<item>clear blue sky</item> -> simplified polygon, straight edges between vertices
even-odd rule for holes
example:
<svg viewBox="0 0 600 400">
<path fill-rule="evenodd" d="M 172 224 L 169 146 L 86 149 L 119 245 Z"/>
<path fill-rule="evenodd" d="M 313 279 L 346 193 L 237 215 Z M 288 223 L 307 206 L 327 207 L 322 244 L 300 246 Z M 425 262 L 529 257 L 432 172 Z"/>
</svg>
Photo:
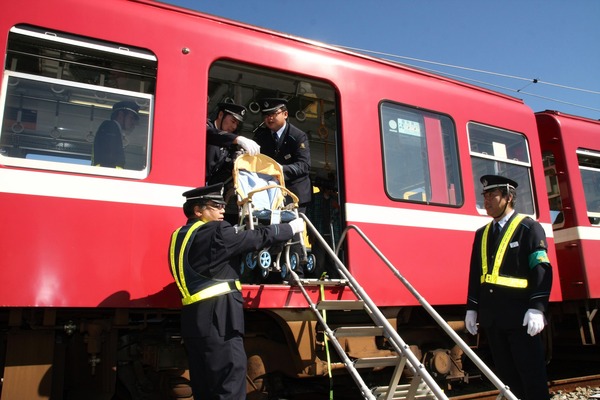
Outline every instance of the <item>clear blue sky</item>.
<svg viewBox="0 0 600 400">
<path fill-rule="evenodd" d="M 409 58 L 396 60 L 420 67 L 475 80 L 470 82 L 521 98 L 535 111 L 552 109 L 600 120 L 600 0 L 274 0 L 162 0 L 170 3 L 239 21 L 330 44 L 396 55 Z M 468 69 L 451 68 L 440 64 L 457 66 Z M 430 61 L 437 64 L 419 62 L 411 59 Z M 493 74 L 475 72 L 470 70 L 488 71 Z"/>
</svg>

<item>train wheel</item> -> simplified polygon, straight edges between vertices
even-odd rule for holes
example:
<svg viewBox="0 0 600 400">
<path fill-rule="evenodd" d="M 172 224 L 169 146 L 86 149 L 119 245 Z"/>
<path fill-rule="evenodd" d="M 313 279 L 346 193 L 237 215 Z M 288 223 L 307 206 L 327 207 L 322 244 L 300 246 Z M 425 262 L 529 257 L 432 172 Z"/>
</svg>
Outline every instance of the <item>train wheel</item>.
<svg viewBox="0 0 600 400">
<path fill-rule="evenodd" d="M 263 359 L 258 355 L 253 355 L 248 358 L 247 363 L 247 400 L 264 400 L 268 399 L 268 393 L 266 393 L 265 381 L 266 371 Z"/>
</svg>

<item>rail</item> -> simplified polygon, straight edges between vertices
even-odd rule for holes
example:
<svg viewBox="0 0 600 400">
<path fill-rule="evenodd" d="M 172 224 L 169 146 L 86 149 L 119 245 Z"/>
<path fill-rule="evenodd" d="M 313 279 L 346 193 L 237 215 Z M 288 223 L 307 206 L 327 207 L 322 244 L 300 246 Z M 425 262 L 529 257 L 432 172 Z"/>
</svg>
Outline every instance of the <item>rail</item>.
<svg viewBox="0 0 600 400">
<path fill-rule="evenodd" d="M 497 389 L 499 393 L 497 399 L 505 398 L 509 400 L 517 400 L 517 398 L 484 363 L 477 355 L 446 322 L 437 312 L 418 292 L 363 232 L 356 225 L 350 225 L 342 232 L 334 253 L 309 220 L 303 213 L 299 215 L 306 221 L 307 226 L 328 254 L 334 261 L 338 270 L 351 284 L 352 290 L 363 298 L 367 307 L 373 315 L 373 320 L 389 329 L 392 337 L 388 338 L 395 350 L 399 353 L 405 354 L 410 361 L 410 367 L 413 373 L 421 375 L 423 379 L 432 390 L 438 399 L 447 399 L 447 397 L 417 358 L 385 317 L 339 259 L 338 254 L 349 231 L 354 230 L 386 265 L 391 272 L 395 275 L 428 313 L 464 353 L 490 381 Z M 418 366 L 418 372 L 414 366 Z"/>
</svg>

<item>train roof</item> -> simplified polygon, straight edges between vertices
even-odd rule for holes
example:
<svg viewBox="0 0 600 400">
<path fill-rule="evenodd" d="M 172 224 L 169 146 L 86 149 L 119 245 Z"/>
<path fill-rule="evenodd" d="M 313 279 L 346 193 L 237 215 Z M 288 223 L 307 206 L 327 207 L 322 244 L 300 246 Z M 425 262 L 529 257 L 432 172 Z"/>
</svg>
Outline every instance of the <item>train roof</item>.
<svg viewBox="0 0 600 400">
<path fill-rule="evenodd" d="M 242 22 L 207 13 L 154 0 L 125 0 L 161 8 L 175 12 L 183 13 L 212 20 L 217 22 L 266 34 L 329 50 L 396 68 L 400 68 L 432 78 L 441 80 L 491 94 L 521 103 L 527 105 L 522 99 L 496 91 L 467 83 L 456 79 L 449 78 L 443 75 L 432 73 L 419 68 L 395 61 L 372 56 L 327 43 L 298 36 Z"/>
<path fill-rule="evenodd" d="M 578 120 L 585 122 L 591 123 L 600 124 L 600 120 L 594 119 L 589 118 L 572 114 L 566 113 L 560 111 L 554 110 L 543 110 L 545 111 L 541 111 L 534 113 L 537 115 L 551 115 L 556 117 L 573 119 Z"/>
</svg>

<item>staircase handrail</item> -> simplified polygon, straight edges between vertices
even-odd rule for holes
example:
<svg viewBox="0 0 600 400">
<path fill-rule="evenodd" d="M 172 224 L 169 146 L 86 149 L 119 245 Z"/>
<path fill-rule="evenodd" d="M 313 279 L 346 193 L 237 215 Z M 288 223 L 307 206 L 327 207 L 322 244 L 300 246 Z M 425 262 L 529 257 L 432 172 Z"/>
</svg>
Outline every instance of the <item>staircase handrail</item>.
<svg viewBox="0 0 600 400">
<path fill-rule="evenodd" d="M 517 398 L 503 382 L 496 376 L 470 347 L 450 326 L 439 314 L 394 266 L 368 237 L 364 234 L 360 228 L 354 225 L 348 225 L 344 230 L 341 235 L 337 245 L 334 259 L 338 268 L 348 280 L 354 281 L 354 279 L 340 261 L 337 254 L 340 250 L 349 230 L 355 230 L 365 242 L 379 257 L 384 262 L 388 268 L 403 284 L 407 289 L 436 322 L 461 349 L 464 353 L 490 381 L 499 391 L 498 399 L 505 398 L 509 400 L 518 400 Z M 325 248 L 329 255 L 334 255 L 330 248 Z M 325 240 L 320 240 L 321 244 L 326 244 Z M 309 220 L 303 215 L 301 216 L 307 221 Z M 312 229 L 316 229 L 310 224 Z"/>
<path fill-rule="evenodd" d="M 387 334 L 386 336 L 396 352 L 405 356 L 409 362 L 408 364 L 413 374 L 421 377 L 426 383 L 437 399 L 443 400 L 447 400 L 448 398 L 427 370 L 410 349 L 387 319 L 342 263 L 337 254 L 333 252 L 311 222 L 302 212 L 298 215 L 304 219 L 310 232 L 312 232 L 335 263 L 337 268 L 340 272 L 350 284 L 353 289 L 364 302 L 372 316 L 373 321 L 383 327 Z M 347 231 L 353 226 L 367 242 L 386 263 L 389 267 L 389 262 L 364 234 L 355 225 L 350 225 L 343 232 L 341 239 L 345 237 Z M 294 272 L 292 276 L 296 281 L 298 279 L 297 275 Z M 337 249 L 341 249 L 338 244 Z"/>
</svg>

